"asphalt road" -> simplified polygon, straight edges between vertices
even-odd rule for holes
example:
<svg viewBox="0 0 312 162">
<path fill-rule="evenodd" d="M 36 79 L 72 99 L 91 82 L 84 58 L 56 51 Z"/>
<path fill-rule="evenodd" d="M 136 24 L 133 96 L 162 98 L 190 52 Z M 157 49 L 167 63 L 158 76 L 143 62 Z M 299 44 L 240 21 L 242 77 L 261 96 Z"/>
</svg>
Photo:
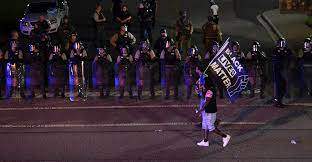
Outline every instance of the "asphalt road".
<svg viewBox="0 0 312 162">
<path fill-rule="evenodd" d="M 181 102 L 157 100 L 156 101 L 146 100 L 138 102 L 128 99 L 122 102 L 111 100 L 104 100 L 96 99 L 85 102 L 68 103 L 61 99 L 42 100 L 38 99 L 31 103 L 15 100 L 0 102 L 0 157 L 1 161 L 119 161 L 197 161 L 302 161 L 311 161 L 312 142 L 311 137 L 312 108 L 308 106 L 289 106 L 284 109 L 273 108 L 269 105 L 257 104 L 257 99 L 241 99 L 236 104 L 228 105 L 223 99 L 218 102 L 219 107 L 218 116 L 222 121 L 220 128 L 232 136 L 229 146 L 224 149 L 221 145 L 221 139 L 215 136 L 211 140 L 211 146 L 207 148 L 201 148 L 195 145 L 201 138 L 201 130 L 194 125 L 200 120 L 194 114 L 193 106 L 197 103 L 197 99 Z M 291 140 L 295 140 L 296 144 L 291 144 Z"/>
<path fill-rule="evenodd" d="M 291 103 L 284 109 L 273 108 L 268 102 L 269 97 L 264 100 L 246 98 L 240 99 L 236 104 L 230 104 L 224 100 L 218 100 L 219 109 L 218 116 L 222 121 L 220 128 L 232 136 L 230 143 L 227 148 L 222 148 L 221 139 L 214 136 L 211 140 L 211 146 L 207 148 L 199 148 L 195 143 L 201 140 L 201 130 L 194 125 L 200 120 L 194 114 L 194 106 L 199 102 L 195 99 L 188 101 L 175 101 L 171 100 L 165 101 L 161 99 L 139 101 L 127 99 L 123 101 L 111 98 L 105 100 L 92 97 L 86 101 L 70 102 L 66 99 L 54 99 L 44 100 L 39 98 L 32 101 L 25 101 L 17 99 L 0 101 L 0 161 L 79 161 L 83 162 L 94 161 L 179 161 L 267 161 L 311 161 L 312 143 L 311 137 L 312 133 L 312 110 L 310 98 L 302 100 L 308 104 Z M 265 50 L 270 51 L 272 41 L 255 19 L 255 15 L 266 9 L 271 9 L 273 1 L 266 0 L 262 5 L 252 1 L 236 0 L 219 0 L 220 8 L 220 25 L 224 35 L 240 42 L 243 48 L 247 50 L 252 40 L 260 40 Z M 158 17 L 158 23 L 154 33 L 155 37 L 161 25 L 172 26 L 176 19 L 178 11 L 182 8 L 190 8 L 193 24 L 198 28 L 205 22 L 208 10 L 208 4 L 200 0 L 189 1 L 185 0 L 174 0 L 170 1 L 160 0 L 160 9 Z M 82 38 L 88 41 L 90 33 L 90 20 L 96 0 L 87 1 L 77 0 L 70 2 L 70 15 Z M 197 31 L 194 34 L 194 42 L 201 47 L 201 33 Z M 129 1 L 131 12 L 135 14 L 135 1 Z M 109 13 L 110 1 L 103 1 L 107 13 Z M 93 47 L 92 42 L 88 42 L 91 52 Z"/>
</svg>

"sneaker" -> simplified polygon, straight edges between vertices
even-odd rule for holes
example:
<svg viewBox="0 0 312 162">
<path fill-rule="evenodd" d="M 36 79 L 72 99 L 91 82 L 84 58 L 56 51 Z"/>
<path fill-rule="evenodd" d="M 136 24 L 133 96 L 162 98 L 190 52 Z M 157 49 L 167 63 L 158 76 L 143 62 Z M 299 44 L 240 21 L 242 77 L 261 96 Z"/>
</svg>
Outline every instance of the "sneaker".
<svg viewBox="0 0 312 162">
<path fill-rule="evenodd" d="M 230 140 L 231 136 L 229 135 L 228 135 L 224 138 L 223 139 L 223 147 L 226 147 L 228 143 Z"/>
<path fill-rule="evenodd" d="M 206 143 L 203 139 L 202 141 L 196 144 L 199 146 L 208 147 L 209 146 L 209 142 L 207 141 Z"/>
</svg>

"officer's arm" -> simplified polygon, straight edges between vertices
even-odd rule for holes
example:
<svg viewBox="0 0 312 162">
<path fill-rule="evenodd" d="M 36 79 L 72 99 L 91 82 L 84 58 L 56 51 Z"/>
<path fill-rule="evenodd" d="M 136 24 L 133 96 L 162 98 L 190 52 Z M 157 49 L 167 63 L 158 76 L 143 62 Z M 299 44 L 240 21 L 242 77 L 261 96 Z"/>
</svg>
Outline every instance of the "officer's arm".
<svg viewBox="0 0 312 162">
<path fill-rule="evenodd" d="M 9 51 L 6 51 L 4 57 L 5 60 L 8 60 L 9 58 L 9 56 L 7 55 L 9 55 L 8 52 Z"/>
<path fill-rule="evenodd" d="M 130 63 L 134 62 L 133 61 L 133 56 L 131 55 L 130 54 L 129 59 Z"/>
<path fill-rule="evenodd" d="M 160 59 L 164 59 L 165 53 L 165 51 L 163 50 L 160 55 Z"/>
<path fill-rule="evenodd" d="M 21 59 L 19 60 L 23 59 L 23 54 L 21 50 L 19 50 L 18 55 L 18 59 Z"/>
<path fill-rule="evenodd" d="M 87 52 L 84 48 L 82 52 L 82 57 L 85 58 L 87 57 Z"/>
<path fill-rule="evenodd" d="M 190 34 L 192 34 L 194 30 L 194 28 L 191 22 L 190 23 Z"/>
<path fill-rule="evenodd" d="M 149 54 L 151 59 L 154 60 L 156 59 L 156 56 L 154 51 L 152 49 Z"/>
<path fill-rule="evenodd" d="M 181 60 L 181 56 L 179 50 L 177 48 L 175 51 L 176 58 L 179 60 Z"/>
<path fill-rule="evenodd" d="M 4 58 L 3 53 L 0 49 L 0 59 L 3 59 Z"/>
<path fill-rule="evenodd" d="M 118 46 L 117 45 L 116 42 L 118 38 L 118 34 L 117 34 L 113 35 L 113 36 L 110 40 L 111 45 L 114 47 Z"/>
<path fill-rule="evenodd" d="M 107 60 L 110 62 L 112 62 L 112 58 L 108 53 L 107 55 Z"/>
<path fill-rule="evenodd" d="M 131 43 L 133 46 L 136 42 L 136 39 L 134 35 L 131 33 L 127 33 L 129 34 L 129 38 L 133 41 Z"/>
<path fill-rule="evenodd" d="M 93 62 L 99 61 L 98 60 L 98 56 L 95 57 Z"/>
<path fill-rule="evenodd" d="M 53 56 L 52 52 L 49 56 L 49 60 L 50 62 L 53 58 Z"/>
<path fill-rule="evenodd" d="M 67 59 L 67 57 L 65 53 L 62 53 L 61 57 L 63 60 L 64 61 L 68 60 Z"/>
<path fill-rule="evenodd" d="M 118 55 L 116 63 L 119 64 L 121 61 L 121 57 L 119 56 Z"/>
<path fill-rule="evenodd" d="M 140 51 L 138 49 L 135 54 L 135 58 L 134 56 L 135 61 L 138 61 L 140 56 Z"/>
</svg>

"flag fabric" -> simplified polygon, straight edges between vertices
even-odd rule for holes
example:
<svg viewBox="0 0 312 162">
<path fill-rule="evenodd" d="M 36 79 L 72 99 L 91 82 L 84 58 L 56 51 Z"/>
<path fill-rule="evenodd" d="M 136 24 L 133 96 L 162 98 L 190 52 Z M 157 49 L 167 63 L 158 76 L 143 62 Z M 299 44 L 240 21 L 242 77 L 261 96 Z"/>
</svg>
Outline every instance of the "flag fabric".
<svg viewBox="0 0 312 162">
<path fill-rule="evenodd" d="M 226 95 L 229 99 L 232 102 L 236 102 L 235 101 L 243 90 L 247 87 L 248 81 L 248 76 L 246 70 L 234 55 L 231 50 L 229 40 L 229 38 L 228 38 L 216 55 L 211 61 L 208 66 L 204 73 L 206 73 L 208 69 L 214 73 L 217 76 L 224 86 L 226 90 Z"/>
</svg>

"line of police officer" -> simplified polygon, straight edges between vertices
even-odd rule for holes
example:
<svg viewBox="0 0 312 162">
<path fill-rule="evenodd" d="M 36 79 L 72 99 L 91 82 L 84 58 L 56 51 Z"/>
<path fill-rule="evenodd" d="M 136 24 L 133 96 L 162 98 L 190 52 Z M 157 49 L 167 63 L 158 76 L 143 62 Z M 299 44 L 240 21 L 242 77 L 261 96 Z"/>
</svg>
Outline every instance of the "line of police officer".
<svg viewBox="0 0 312 162">
<path fill-rule="evenodd" d="M 142 93 L 145 85 L 149 86 L 151 99 L 155 97 L 155 92 L 154 87 L 159 80 L 165 88 L 165 96 L 167 100 L 170 95 L 170 88 L 173 87 L 174 92 L 174 96 L 177 100 L 179 94 L 178 89 L 181 74 L 183 74 L 186 87 L 186 97 L 189 99 L 192 95 L 192 89 L 198 77 L 195 72 L 196 66 L 206 66 L 216 54 L 220 48 L 218 42 L 212 41 L 212 47 L 205 54 L 202 59 L 197 47 L 193 45 L 189 49 L 183 65 L 180 52 L 177 47 L 176 42 L 168 36 L 166 29 L 161 29 L 160 36 L 157 40 L 153 49 L 147 38 L 139 43 L 139 47 L 135 48 L 136 39 L 132 34 L 128 32 L 126 27 L 122 26 L 120 31 L 112 37 L 111 42 L 118 54 L 115 65 L 113 62 L 114 59 L 106 47 L 102 46 L 97 48 L 97 54 L 92 63 L 92 79 L 94 87 L 100 88 L 100 96 L 110 96 L 110 87 L 111 77 L 115 69 L 116 81 L 120 94 L 120 98 L 123 98 L 125 88 L 127 88 L 130 97 L 133 97 L 132 87 L 136 84 L 138 95 L 138 99 L 142 99 Z M 67 51 L 62 49 L 60 44 L 56 44 L 44 50 L 37 43 L 30 43 L 25 53 L 21 48 L 19 40 L 12 36 L 9 42 L 9 48 L 5 51 L 0 53 L 0 78 L 1 86 L 5 85 L 5 95 L 8 99 L 14 93 L 18 93 L 21 97 L 25 97 L 25 91 L 31 94 L 29 97 L 34 97 L 39 90 L 46 99 L 47 83 L 56 96 L 65 97 L 65 86 L 68 85 L 71 100 L 75 100 L 76 92 L 80 98 L 87 99 L 88 76 L 86 78 L 87 51 L 79 41 L 75 40 L 71 42 Z M 264 91 L 268 76 L 267 69 L 268 58 L 262 50 L 259 42 L 255 41 L 252 45 L 251 49 L 246 53 L 242 52 L 238 42 L 232 42 L 231 47 L 234 54 L 246 68 L 249 76 L 249 89 L 253 98 L 255 89 L 260 84 L 260 97 L 264 98 Z M 282 99 L 284 95 L 289 95 L 289 63 L 293 57 L 293 53 L 288 47 L 285 39 L 281 37 L 277 42 L 272 54 L 274 93 L 275 106 L 282 106 Z M 301 94 L 308 90 L 311 95 L 312 80 L 307 85 L 305 77 L 309 71 L 305 66 L 311 58 L 311 38 L 306 38 L 296 60 L 297 73 L 299 77 Z M 213 79 L 218 86 L 219 92 L 219 96 L 223 97 L 224 88 L 218 78 L 212 75 Z"/>
</svg>

